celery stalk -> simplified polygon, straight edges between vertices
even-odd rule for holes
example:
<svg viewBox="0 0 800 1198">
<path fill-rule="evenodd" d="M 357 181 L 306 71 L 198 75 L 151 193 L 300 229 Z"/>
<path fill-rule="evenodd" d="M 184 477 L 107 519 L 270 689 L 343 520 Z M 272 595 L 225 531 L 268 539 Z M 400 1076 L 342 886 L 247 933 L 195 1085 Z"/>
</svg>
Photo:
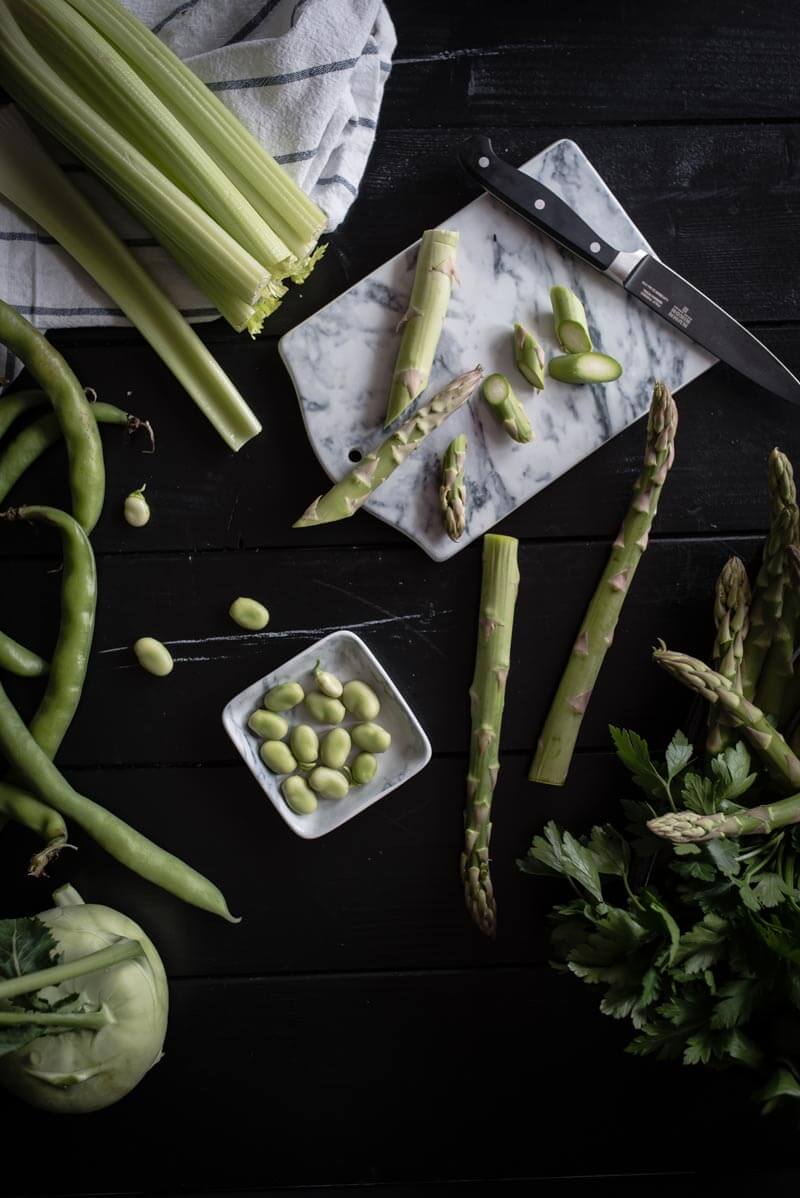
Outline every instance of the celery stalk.
<svg viewBox="0 0 800 1198">
<path fill-rule="evenodd" d="M 26 0 L 25 5 L 14 7 L 21 28 L 42 55 L 94 109 L 186 194 L 190 196 L 224 229 L 259 262 L 278 278 L 287 276 L 296 262 L 288 247 L 276 235 L 211 158 L 105 38 L 91 24 L 62 0 Z"/>
<path fill-rule="evenodd" d="M 313 266 L 321 251 L 314 248 L 326 225 L 326 214 L 312 201 L 209 88 L 172 51 L 117 0 L 68 0 L 69 5 L 92 23 L 117 50 L 219 165 L 228 177 L 299 260 L 299 266 L 292 276 L 300 282 Z"/>
<path fill-rule="evenodd" d="M 173 245 L 182 247 L 181 265 L 201 288 L 203 278 L 215 278 L 222 293 L 255 305 L 270 288 L 270 273 L 214 220 L 121 135 L 72 89 L 36 50 L 13 18 L 8 2 L 0 3 L 0 76 L 7 91 L 37 120 L 120 194 L 146 221 L 157 237 L 168 237 Z"/>
<path fill-rule="evenodd" d="M 237 450 L 260 431 L 259 422 L 233 384 L 173 304 L 71 182 L 50 159 L 17 111 L 10 106 L 0 109 L 0 193 L 50 233 L 65 248 L 121 308 L 183 386 L 229 447 Z"/>
</svg>

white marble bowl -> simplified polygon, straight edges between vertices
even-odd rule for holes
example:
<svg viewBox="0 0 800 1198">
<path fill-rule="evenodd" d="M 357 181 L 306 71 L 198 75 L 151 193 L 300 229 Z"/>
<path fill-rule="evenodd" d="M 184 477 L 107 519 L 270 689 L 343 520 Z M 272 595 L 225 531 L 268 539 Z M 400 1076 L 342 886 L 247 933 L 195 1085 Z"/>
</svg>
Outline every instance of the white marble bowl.
<svg viewBox="0 0 800 1198">
<path fill-rule="evenodd" d="M 225 729 L 251 772 L 278 812 L 297 835 L 310 839 L 322 836 L 349 820 L 405 783 L 427 765 L 431 757 L 431 745 L 421 726 L 396 686 L 364 642 L 349 630 L 340 630 L 323 638 L 238 694 L 223 709 L 222 720 Z M 311 815 L 298 815 L 289 808 L 280 790 L 285 776 L 274 775 L 264 764 L 259 754 L 260 739 L 246 726 L 250 715 L 261 706 L 264 693 L 281 682 L 298 681 L 306 692 L 314 689 L 313 673 L 317 660 L 344 682 L 358 678 L 369 684 L 380 699 L 381 711 L 376 721 L 390 733 L 392 740 L 389 750 L 378 756 L 378 770 L 374 779 L 363 786 L 353 787 L 343 800 L 319 799 L 318 809 Z M 285 714 L 291 728 L 297 723 L 308 723 L 321 734 L 329 729 L 311 719 L 304 704 Z M 349 728 L 359 722 L 348 715 L 341 726 Z"/>
</svg>

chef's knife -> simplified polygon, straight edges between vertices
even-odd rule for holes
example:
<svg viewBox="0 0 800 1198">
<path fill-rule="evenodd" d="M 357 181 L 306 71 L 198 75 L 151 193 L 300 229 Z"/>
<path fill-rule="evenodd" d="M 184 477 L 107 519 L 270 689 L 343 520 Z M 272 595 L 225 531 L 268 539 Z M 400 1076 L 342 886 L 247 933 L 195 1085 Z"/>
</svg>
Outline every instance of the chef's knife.
<svg viewBox="0 0 800 1198">
<path fill-rule="evenodd" d="M 548 188 L 497 156 L 488 137 L 477 135 L 465 140 L 459 154 L 463 169 L 489 193 L 587 263 L 599 270 L 693 341 L 759 385 L 791 402 L 800 403 L 800 382 L 771 351 L 726 312 L 677 273 L 642 250 L 621 252 L 602 239 L 568 204 Z"/>
</svg>

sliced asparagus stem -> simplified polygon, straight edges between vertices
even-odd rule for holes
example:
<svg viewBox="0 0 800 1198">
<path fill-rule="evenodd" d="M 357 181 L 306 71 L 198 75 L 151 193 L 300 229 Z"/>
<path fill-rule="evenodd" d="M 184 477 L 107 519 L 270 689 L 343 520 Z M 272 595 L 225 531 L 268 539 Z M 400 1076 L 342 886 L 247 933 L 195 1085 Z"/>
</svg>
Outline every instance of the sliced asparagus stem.
<svg viewBox="0 0 800 1198">
<path fill-rule="evenodd" d="M 387 438 L 378 449 L 367 455 L 346 477 L 336 484 L 325 494 L 317 498 L 293 526 L 297 528 L 337 521 L 353 515 L 367 499 L 419 445 L 423 439 L 469 399 L 482 376 L 482 367 L 476 365 L 474 369 L 459 376 L 450 383 L 394 433 Z"/>
<path fill-rule="evenodd" d="M 19 976 L 0 980 L 0 1001 L 11 999 L 20 995 L 34 992 L 48 986 L 53 986 L 99 970 L 108 968 L 121 962 L 142 955 L 143 951 L 141 944 L 135 940 L 119 940 L 114 944 L 83 957 Z"/>
<path fill-rule="evenodd" d="M 788 690 L 794 676 L 793 658 L 798 620 L 800 613 L 800 551 L 796 545 L 789 545 L 784 553 L 782 574 L 783 588 L 780 610 L 776 617 L 771 644 L 766 657 L 756 691 L 755 701 L 774 725 L 780 727 Z"/>
<path fill-rule="evenodd" d="M 555 357 L 550 360 L 548 368 L 550 376 L 557 381 L 573 384 L 600 383 L 616 380 L 622 373 L 622 366 L 611 356 L 594 351 L 571 354 Z"/>
<path fill-rule="evenodd" d="M 733 556 L 725 564 L 716 583 L 714 613 L 716 632 L 711 663 L 714 669 L 729 681 L 737 690 L 741 690 L 741 666 L 745 640 L 749 626 L 750 588 L 746 570 L 740 558 Z M 730 745 L 732 739 L 730 722 L 714 707 L 709 712 L 709 731 L 707 739 L 707 751 L 712 754 L 717 754 Z"/>
<path fill-rule="evenodd" d="M 800 822 L 800 793 L 775 802 L 743 810 L 731 815 L 721 812 L 705 815 L 689 811 L 669 813 L 649 821 L 647 826 L 654 834 L 678 844 L 707 842 L 713 840 L 765 834 Z"/>
<path fill-rule="evenodd" d="M 514 326 L 514 351 L 516 364 L 520 372 L 531 385 L 540 390 L 544 388 L 545 382 L 545 359 L 542 347 L 533 335 L 518 322 Z"/>
<path fill-rule="evenodd" d="M 581 301 L 574 293 L 564 286 L 553 286 L 550 291 L 550 296 L 554 320 L 556 338 L 563 351 L 567 354 L 574 354 L 592 351 L 593 347 L 589 331 L 584 308 Z"/>
<path fill-rule="evenodd" d="M 451 540 L 458 541 L 463 534 L 466 523 L 466 496 L 465 465 L 468 443 L 466 435 L 460 434 L 450 444 L 444 454 L 442 465 L 442 477 L 439 495 L 446 531 Z"/>
<path fill-rule="evenodd" d="M 456 273 L 455 262 L 459 233 L 442 229 L 425 230 L 421 240 L 409 305 L 402 322 L 402 334 L 396 360 L 384 426 L 390 425 L 426 388 L 442 329 Z"/>
<path fill-rule="evenodd" d="M 482 388 L 483 397 L 489 405 L 495 417 L 512 439 L 519 443 L 529 443 L 534 437 L 533 431 L 524 408 L 515 394 L 507 377 L 500 373 L 495 373 L 487 377 Z"/>
<path fill-rule="evenodd" d="M 502 719 L 509 668 L 514 615 L 519 583 L 518 540 L 490 533 L 484 538 L 482 583 L 475 669 L 470 691 L 472 726 L 465 815 L 465 843 L 460 863 L 467 907 L 480 930 L 493 938 L 496 928 L 496 906 L 489 865 L 490 819 L 492 799 L 499 771 L 499 749 Z"/>
<path fill-rule="evenodd" d="M 798 512 L 792 468 L 787 458 L 776 448 L 771 452 L 768 465 L 768 486 L 770 495 L 771 515 L 770 527 L 764 546 L 762 561 L 753 591 L 750 613 L 750 628 L 745 642 L 742 666 L 742 693 L 751 700 L 755 695 L 760 675 L 774 635 L 775 625 L 781 614 L 784 581 L 785 551 L 789 545 L 798 542 Z"/>
<path fill-rule="evenodd" d="M 762 711 L 735 689 L 727 679 L 700 660 L 678 652 L 669 651 L 663 645 L 653 652 L 654 660 L 682 684 L 702 695 L 711 704 L 718 705 L 736 727 L 740 728 L 781 784 L 793 790 L 800 786 L 800 761 L 783 737 L 773 726 Z"/>
<path fill-rule="evenodd" d="M 649 534 L 656 513 L 661 491 L 674 458 L 674 441 L 678 418 L 676 406 L 666 385 L 660 382 L 655 385 L 648 421 L 643 469 L 635 485 L 633 498 L 603 573 L 583 619 L 568 662 L 543 728 L 529 775 L 530 780 L 558 786 L 563 785 L 568 772 L 581 724 L 639 562 L 647 547 Z"/>
</svg>

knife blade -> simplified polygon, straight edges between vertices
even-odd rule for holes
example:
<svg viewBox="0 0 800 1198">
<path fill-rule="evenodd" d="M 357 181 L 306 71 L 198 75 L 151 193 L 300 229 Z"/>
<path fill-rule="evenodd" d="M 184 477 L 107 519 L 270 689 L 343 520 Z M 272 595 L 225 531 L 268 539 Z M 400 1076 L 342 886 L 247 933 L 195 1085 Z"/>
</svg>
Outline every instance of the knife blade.
<svg viewBox="0 0 800 1198">
<path fill-rule="evenodd" d="M 800 382 L 764 344 L 706 295 L 673 270 L 644 250 L 620 251 L 597 234 L 559 195 L 497 156 L 488 137 L 478 134 L 465 140 L 458 155 L 462 166 L 485 190 L 579 258 L 606 275 L 671 326 L 752 381 L 788 401 L 800 404 Z"/>
</svg>

